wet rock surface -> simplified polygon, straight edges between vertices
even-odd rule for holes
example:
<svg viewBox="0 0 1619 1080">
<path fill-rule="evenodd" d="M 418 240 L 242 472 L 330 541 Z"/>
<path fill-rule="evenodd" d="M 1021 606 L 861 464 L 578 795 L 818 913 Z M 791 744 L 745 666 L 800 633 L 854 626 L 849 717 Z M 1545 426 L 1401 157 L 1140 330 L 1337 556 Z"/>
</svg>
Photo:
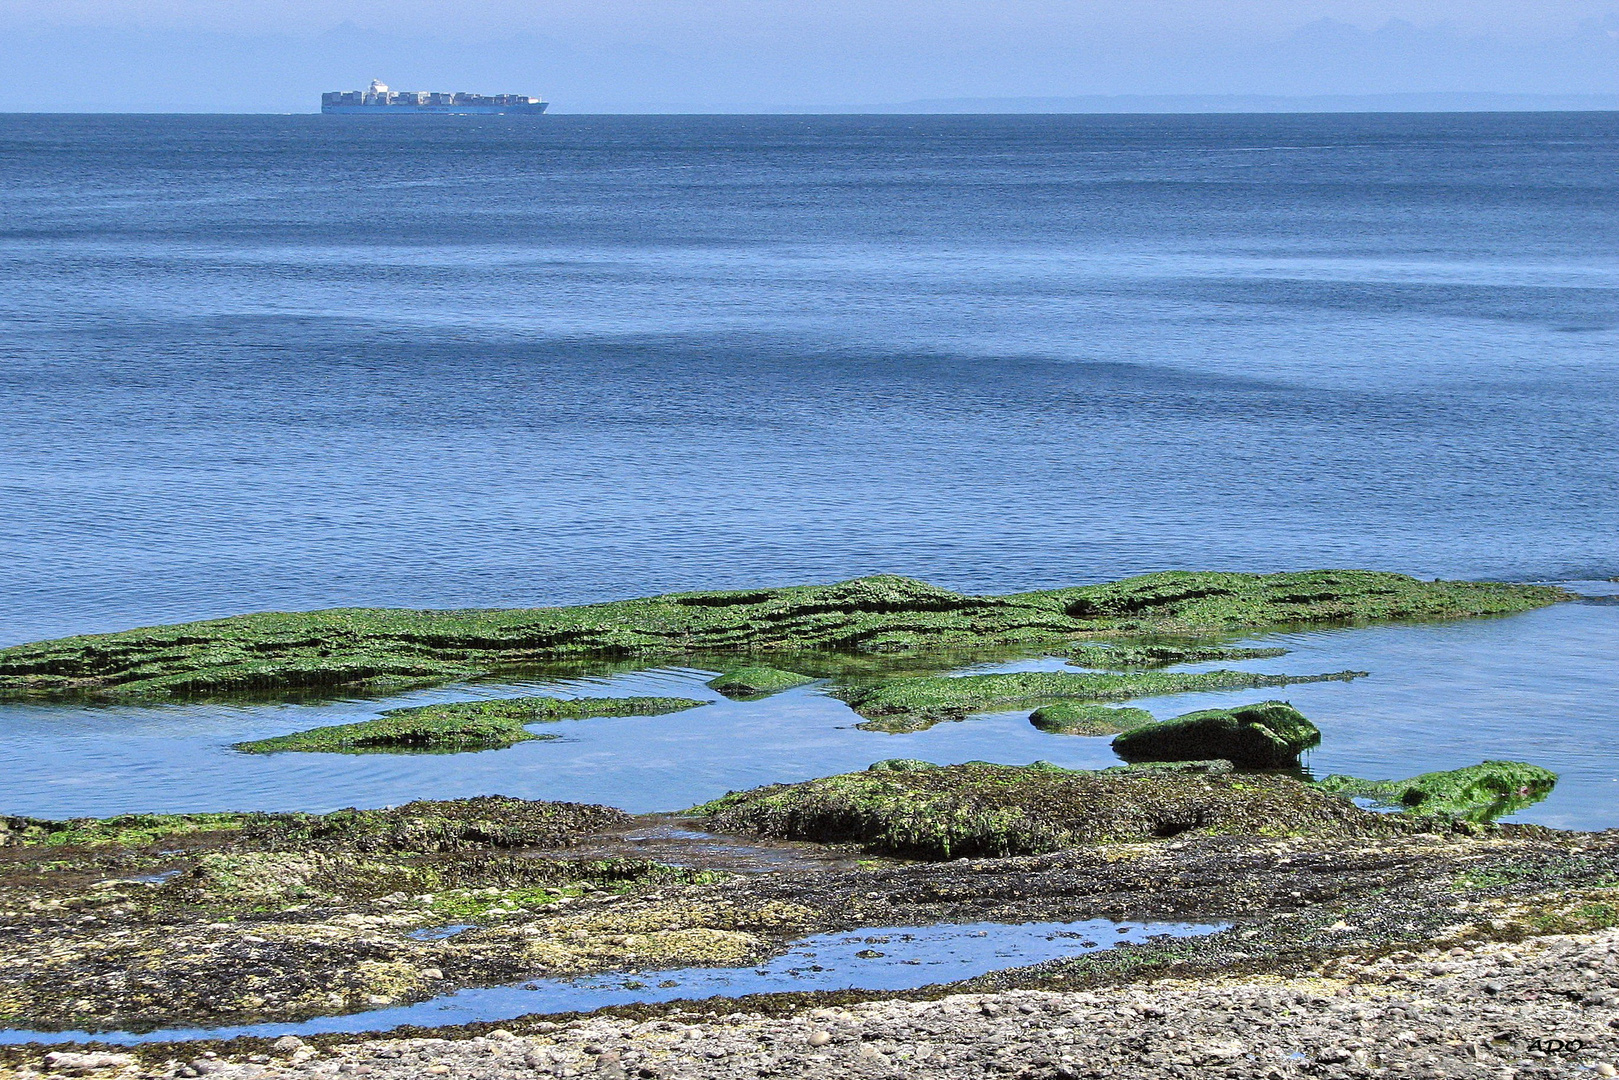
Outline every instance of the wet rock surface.
<svg viewBox="0 0 1619 1080">
<path fill-rule="evenodd" d="M 912 864 L 881 860 L 817 867 L 802 855 L 779 872 L 747 874 L 619 857 L 579 858 L 590 844 L 624 836 L 622 826 L 572 836 L 573 849 L 390 849 L 241 847 L 222 834 L 189 838 L 191 847 L 14 845 L 0 865 L 0 1012 L 9 1026 L 38 1029 L 156 1028 L 291 1020 L 424 1000 L 461 988 L 596 971 L 747 964 L 778 953 L 793 939 L 820 932 L 939 923 L 1056 921 L 1098 918 L 1239 923 L 1211 937 L 1120 948 L 1034 970 L 985 977 L 985 985 L 1067 987 L 1158 972 L 1213 975 L 1241 967 L 1293 967 L 1348 951 L 1595 929 L 1619 922 L 1619 833 L 1593 837 L 1528 828 L 1462 826 L 1448 834 L 1416 831 L 1426 824 L 1366 813 L 1331 795 L 1310 793 L 1337 803 L 1350 827 L 1326 834 L 1198 835 L 1079 846 L 1038 856 Z M 1152 781 L 1250 783 L 1284 778 L 1167 774 Z M 880 775 L 928 778 L 946 769 Z"/>
<path fill-rule="evenodd" d="M 670 595 L 566 608 L 439 611 L 344 609 L 299 613 L 273 612 L 0 648 L 0 695 L 92 695 L 130 700 L 364 687 L 375 690 L 444 682 L 527 665 L 584 657 L 670 657 L 706 652 L 749 656 L 771 652 L 834 650 L 875 654 L 1072 640 L 1080 636 L 1206 633 L 1288 624 L 1459 617 L 1522 611 L 1571 598 L 1563 589 L 1507 583 L 1423 581 L 1390 572 L 1327 570 L 1263 575 L 1209 572 L 1164 572 L 1109 583 L 998 596 L 968 596 L 912 579 L 882 575 L 824 585 Z"/>
<path fill-rule="evenodd" d="M 815 681 L 812 677 L 764 665 L 751 665 L 734 669 L 708 681 L 707 685 L 727 697 L 739 700 L 754 700 Z"/>
<path fill-rule="evenodd" d="M 683 1007 L 656 1017 L 601 1015 L 554 1022 L 520 1022 L 460 1038 L 331 1039 L 311 1044 L 287 1038 L 253 1052 L 188 1057 L 164 1047 L 89 1065 L 90 1054 L 52 1060 L 30 1050 L 13 1051 L 8 1075 L 196 1076 L 258 1078 L 455 1076 L 493 1080 L 538 1076 L 693 1078 L 848 1076 L 1075 1078 L 1189 1076 L 1242 1077 L 1606 1077 L 1619 1053 L 1619 931 L 1547 937 L 1520 944 L 1481 943 L 1376 957 L 1348 954 L 1321 968 L 1281 976 L 1237 975 L 1194 981 L 1170 978 L 1064 992 L 1025 990 L 952 994 L 932 1000 L 884 1000 L 782 1009 Z"/>
<path fill-rule="evenodd" d="M 1034 709 L 1030 717 L 1031 725 L 1048 733 L 1082 736 L 1115 735 L 1156 721 L 1151 713 L 1144 709 L 1098 705 L 1075 702 L 1060 702 Z"/>
<path fill-rule="evenodd" d="M 1085 772 L 1060 768 L 969 763 L 935 768 L 877 768 L 789 785 L 774 785 L 729 795 L 695 809 L 715 831 L 858 845 L 873 853 L 933 859 L 1034 854 L 1085 844 L 1161 839 L 1186 833 L 1366 835 L 1410 831 L 1408 822 L 1359 810 L 1343 798 L 1282 775 L 1235 775 L 1167 769 L 1132 769 Z"/>
<path fill-rule="evenodd" d="M 1137 671 L 1116 674 L 1036 671 L 973 675 L 908 677 L 839 687 L 833 693 L 866 719 L 857 725 L 860 729 L 898 734 L 925 730 L 943 722 L 959 721 L 972 713 L 1038 707 L 1062 703 L 1103 702 L 1176 693 L 1283 686 L 1328 681 L 1351 681 L 1368 673 L 1347 671 L 1307 675 L 1275 675 L 1223 670 L 1200 672 L 1169 672 Z"/>
<path fill-rule="evenodd" d="M 1322 735 L 1317 727 L 1287 702 L 1269 701 L 1234 707 L 1201 710 L 1153 724 L 1139 725 L 1123 732 L 1111 744 L 1118 755 L 1132 762 L 1224 759 L 1249 768 L 1280 768 L 1296 764 L 1302 751 L 1318 744 Z"/>
<path fill-rule="evenodd" d="M 391 710 L 368 720 L 235 744 L 234 749 L 247 753 L 310 752 L 366 753 L 387 752 L 460 752 L 505 748 L 526 741 L 558 737 L 529 731 L 527 725 L 601 717 L 660 715 L 699 707 L 706 703 L 686 698 L 650 697 L 622 698 L 592 697 L 568 699 L 550 697 L 525 697 L 436 704 Z"/>
<path fill-rule="evenodd" d="M 1523 762 L 1487 761 L 1460 769 L 1428 773 L 1402 780 L 1390 781 L 1369 781 L 1342 775 L 1328 776 L 1317 782 L 1323 789 L 1370 798 L 1383 805 L 1428 813 L 1443 813 L 1471 820 L 1488 820 L 1531 804 L 1544 797 L 1556 784 L 1557 776 L 1549 770 Z"/>
</svg>

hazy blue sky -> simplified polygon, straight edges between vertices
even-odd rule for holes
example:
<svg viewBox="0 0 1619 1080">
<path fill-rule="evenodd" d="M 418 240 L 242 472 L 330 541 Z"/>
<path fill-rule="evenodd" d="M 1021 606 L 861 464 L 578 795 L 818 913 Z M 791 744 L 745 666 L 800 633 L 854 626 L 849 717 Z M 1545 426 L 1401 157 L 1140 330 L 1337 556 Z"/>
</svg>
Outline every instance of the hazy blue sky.
<svg viewBox="0 0 1619 1080">
<path fill-rule="evenodd" d="M 301 0 L 0 0 L 0 92 L 5 108 L 159 108 L 304 112 L 322 89 L 351 88 L 379 76 L 399 88 L 509 90 L 543 94 L 568 111 L 744 106 L 833 107 L 934 98 L 1124 94 L 1351 94 L 1405 92 L 1619 93 L 1619 0 L 888 0 Z"/>
</svg>

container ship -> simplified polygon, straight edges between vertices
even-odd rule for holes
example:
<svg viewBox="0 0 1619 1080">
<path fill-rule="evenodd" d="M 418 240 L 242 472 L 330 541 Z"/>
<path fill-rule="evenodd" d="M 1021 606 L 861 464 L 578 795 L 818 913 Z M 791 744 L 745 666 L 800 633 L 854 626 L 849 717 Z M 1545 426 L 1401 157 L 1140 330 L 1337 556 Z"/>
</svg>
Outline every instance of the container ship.
<svg viewBox="0 0 1619 1080">
<path fill-rule="evenodd" d="M 483 95 L 459 92 L 452 93 L 393 91 L 385 84 L 374 79 L 366 90 L 329 92 L 322 95 L 321 110 L 322 114 L 368 115 L 541 115 L 549 104 L 538 98 L 514 94 Z"/>
</svg>

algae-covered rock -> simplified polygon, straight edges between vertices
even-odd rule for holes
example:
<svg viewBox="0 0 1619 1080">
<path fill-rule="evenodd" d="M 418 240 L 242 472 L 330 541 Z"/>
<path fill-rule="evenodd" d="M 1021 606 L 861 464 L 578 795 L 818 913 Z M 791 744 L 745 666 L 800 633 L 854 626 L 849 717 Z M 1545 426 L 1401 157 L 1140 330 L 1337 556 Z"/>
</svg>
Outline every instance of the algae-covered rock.
<svg viewBox="0 0 1619 1080">
<path fill-rule="evenodd" d="M 911 771 L 942 768 L 937 764 L 917 759 L 893 758 L 875 762 L 868 766 L 867 771 L 879 772 L 884 771 Z"/>
<path fill-rule="evenodd" d="M 733 670 L 708 681 L 707 685 L 727 697 L 740 700 L 760 698 L 815 681 L 812 677 L 768 666 L 754 665 Z"/>
<path fill-rule="evenodd" d="M 298 733 L 235 744 L 234 749 L 251 754 L 289 751 L 359 753 L 394 752 L 459 752 L 506 748 L 524 741 L 557 737 L 528 731 L 526 725 L 598 717 L 658 715 L 698 707 L 705 703 L 691 699 L 651 697 L 556 699 L 541 696 L 432 705 L 392 710 L 368 721 L 318 728 Z"/>
<path fill-rule="evenodd" d="M 1253 648 L 1212 645 L 1151 643 L 1147 644 L 1099 644 L 1078 646 L 1068 653 L 1070 661 L 1077 666 L 1106 669 L 1125 670 L 1158 668 L 1178 664 L 1276 658 L 1286 654 L 1288 649 L 1276 647 Z"/>
<path fill-rule="evenodd" d="M 1269 701 L 1235 708 L 1202 710 L 1120 734 L 1112 744 L 1115 751 L 1128 761 L 1181 761 L 1223 758 L 1245 767 L 1274 768 L 1296 763 L 1301 752 L 1319 742 L 1320 731 L 1287 702 Z"/>
<path fill-rule="evenodd" d="M 1301 623 L 1356 623 L 1372 620 L 1443 618 L 1469 610 L 1479 614 L 1480 601 L 1499 612 L 1527 597 L 1515 587 L 1468 582 L 1424 581 L 1398 574 L 1348 570 L 1321 570 L 1263 575 L 1211 572 L 1167 571 L 1066 591 L 1069 598 L 1064 610 L 1073 618 L 1103 622 L 1132 619 L 1138 628 L 1163 634 Z M 1547 597 L 1547 602 L 1570 597 L 1560 589 L 1561 596 Z"/>
<path fill-rule="evenodd" d="M 1369 781 L 1334 773 L 1318 782 L 1323 789 L 1347 795 L 1362 796 L 1382 804 L 1425 815 L 1444 815 L 1472 821 L 1487 821 L 1542 800 L 1554 788 L 1558 775 L 1546 769 L 1522 762 L 1490 761 L 1456 770 L 1432 772 L 1396 781 Z"/>
<path fill-rule="evenodd" d="M 568 847 L 578 836 L 629 824 L 631 817 L 619 809 L 591 804 L 537 801 L 497 795 L 449 800 L 424 800 L 382 809 L 343 809 L 324 814 L 255 812 L 184 814 L 131 814 L 102 819 L 89 818 L 60 820 L 14 817 L 0 818 L 0 846 L 21 845 L 142 847 L 160 843 L 169 845 L 209 833 L 240 850 L 297 850 L 343 848 L 361 851 L 443 852 L 477 848 Z"/>
<path fill-rule="evenodd" d="M 970 713 L 1034 707 L 1064 701 L 1114 701 L 1166 694 L 1225 689 L 1272 687 L 1324 681 L 1347 681 L 1364 676 L 1366 672 L 1347 671 L 1299 676 L 1258 674 L 1224 669 L 1197 673 L 1137 672 L 1115 674 L 1035 671 L 977 675 L 908 677 L 840 688 L 833 693 L 867 719 L 857 726 L 863 730 L 902 733 L 924 730 L 940 722 L 962 719 Z"/>
<path fill-rule="evenodd" d="M 1231 761 L 1224 759 L 1161 762 L 1144 762 L 1115 766 L 1100 770 L 1103 774 L 1148 775 L 1167 773 L 1210 774 L 1229 774 L 1235 772 L 1235 766 Z"/>
<path fill-rule="evenodd" d="M 1088 736 L 1113 735 L 1155 722 L 1152 714 L 1143 709 L 1071 702 L 1058 702 L 1035 710 L 1030 717 L 1030 723 L 1041 730 L 1056 734 Z"/>
<path fill-rule="evenodd" d="M 1021 767 L 975 763 L 930 769 L 864 771 L 789 785 L 775 785 L 730 795 L 693 810 L 715 830 L 830 843 L 854 842 L 871 852 L 930 859 L 1036 854 L 1084 844 L 1141 841 L 1193 833 L 1376 835 L 1401 828 L 1392 817 L 1361 810 L 1339 797 L 1288 777 L 1157 771 L 1097 773 L 1036 766 Z"/>
<path fill-rule="evenodd" d="M 208 621 L 70 638 L 0 649 L 0 695 L 94 695 L 119 698 L 228 695 L 445 682 L 507 668 L 589 657 L 661 657 L 833 650 L 878 653 L 1072 642 L 1081 636 L 1201 634 L 1280 624 L 1458 617 L 1526 610 L 1570 598 L 1563 589 L 1519 584 L 1423 581 L 1401 575 L 1362 571 L 1315 571 L 1265 575 L 1175 572 L 1146 575 L 1117 582 L 998 596 L 969 596 L 901 576 L 876 576 L 826 585 L 670 595 L 565 608 L 432 611 L 365 609 L 260 613 Z"/>
</svg>

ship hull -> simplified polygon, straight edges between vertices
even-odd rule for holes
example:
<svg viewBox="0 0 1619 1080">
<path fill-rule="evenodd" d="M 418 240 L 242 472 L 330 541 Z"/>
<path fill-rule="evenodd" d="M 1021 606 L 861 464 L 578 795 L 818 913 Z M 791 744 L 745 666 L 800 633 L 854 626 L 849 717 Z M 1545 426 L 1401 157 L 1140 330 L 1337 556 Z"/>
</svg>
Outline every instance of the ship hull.
<svg viewBox="0 0 1619 1080">
<path fill-rule="evenodd" d="M 334 115 L 384 116 L 453 115 L 510 115 L 537 116 L 543 114 L 548 106 L 547 101 L 531 104 L 485 105 L 322 105 L 321 114 Z"/>
</svg>

